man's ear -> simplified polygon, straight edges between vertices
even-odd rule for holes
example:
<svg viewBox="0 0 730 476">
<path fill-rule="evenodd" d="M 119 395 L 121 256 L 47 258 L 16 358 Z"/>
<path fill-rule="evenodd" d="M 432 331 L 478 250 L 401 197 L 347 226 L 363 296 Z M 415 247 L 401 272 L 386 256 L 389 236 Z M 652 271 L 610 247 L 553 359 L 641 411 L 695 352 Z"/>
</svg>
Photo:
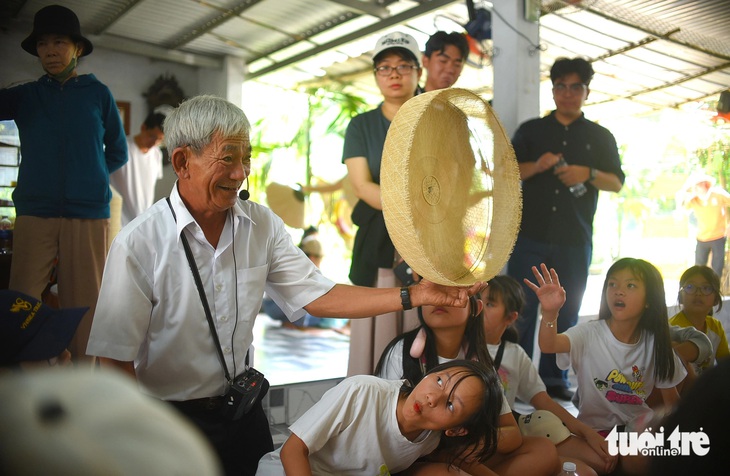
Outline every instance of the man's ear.
<svg viewBox="0 0 730 476">
<path fill-rule="evenodd" d="M 190 149 L 187 147 L 179 147 L 174 149 L 170 157 L 171 163 L 176 174 L 179 179 L 186 178 L 189 176 L 188 171 L 189 159 L 188 154 L 190 153 Z"/>
<path fill-rule="evenodd" d="M 518 312 L 516 311 L 512 311 L 507 314 L 508 319 L 510 323 L 511 324 L 512 324 L 516 321 L 519 316 Z"/>
<path fill-rule="evenodd" d="M 459 428 L 448 429 L 443 433 L 448 437 L 460 436 L 464 436 L 468 434 L 468 430 L 463 427 L 457 427 Z"/>
</svg>

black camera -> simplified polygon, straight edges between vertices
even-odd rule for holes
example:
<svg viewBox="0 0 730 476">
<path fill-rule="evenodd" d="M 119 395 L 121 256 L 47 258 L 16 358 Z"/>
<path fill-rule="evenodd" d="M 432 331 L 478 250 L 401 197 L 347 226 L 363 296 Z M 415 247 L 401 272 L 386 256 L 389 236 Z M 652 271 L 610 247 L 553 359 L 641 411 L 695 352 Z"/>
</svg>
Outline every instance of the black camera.
<svg viewBox="0 0 730 476">
<path fill-rule="evenodd" d="M 269 387 L 269 383 L 266 379 L 263 374 L 250 366 L 246 371 L 235 378 L 228 391 L 224 396 L 223 414 L 233 420 L 237 420 L 250 411 L 256 403 L 262 399 L 268 391 Z"/>
<path fill-rule="evenodd" d="M 409 286 L 415 283 L 415 281 L 412 268 L 404 261 L 403 261 L 393 269 L 395 275 L 401 282 L 405 286 Z"/>
</svg>

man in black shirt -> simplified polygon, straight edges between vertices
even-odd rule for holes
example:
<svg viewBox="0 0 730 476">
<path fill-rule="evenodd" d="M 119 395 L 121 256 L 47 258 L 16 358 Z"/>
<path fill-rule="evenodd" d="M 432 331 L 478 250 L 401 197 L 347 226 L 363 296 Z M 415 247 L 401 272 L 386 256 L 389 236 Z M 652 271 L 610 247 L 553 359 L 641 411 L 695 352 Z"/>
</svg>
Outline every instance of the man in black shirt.
<svg viewBox="0 0 730 476">
<path fill-rule="evenodd" d="M 596 211 L 599 190 L 618 192 L 623 187 L 624 177 L 615 139 L 609 131 L 584 117 L 582 107 L 590 92 L 589 85 L 593 75 L 592 65 L 582 58 L 558 58 L 550 70 L 556 109 L 547 116 L 527 121 L 519 127 L 513 138 L 513 144 L 519 165 L 523 196 L 523 211 L 521 227 L 513 253 L 508 264 L 508 273 L 522 283 L 524 278 L 533 279 L 531 267 L 543 263 L 556 269 L 566 290 L 567 300 L 561 311 L 557 324 L 560 333 L 576 324 L 586 285 L 592 254 L 593 219 Z M 539 370 L 551 397 L 569 400 L 573 394 L 568 390 L 567 372 L 557 368 L 554 354 L 541 355 Z M 531 356 L 536 328 L 538 302 L 534 293 L 526 292 L 527 300 L 522 319 L 518 320 L 520 344 Z"/>
</svg>

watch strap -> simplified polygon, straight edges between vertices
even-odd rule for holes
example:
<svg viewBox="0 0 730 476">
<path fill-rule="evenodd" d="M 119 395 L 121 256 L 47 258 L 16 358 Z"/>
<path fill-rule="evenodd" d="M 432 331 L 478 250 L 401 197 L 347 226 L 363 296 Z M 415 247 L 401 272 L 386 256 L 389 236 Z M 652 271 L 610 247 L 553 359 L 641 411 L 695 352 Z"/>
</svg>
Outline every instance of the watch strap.
<svg viewBox="0 0 730 476">
<path fill-rule="evenodd" d="M 409 288 L 407 287 L 401 287 L 400 290 L 401 301 L 403 309 L 404 310 L 408 310 L 412 309 L 412 306 L 410 298 Z"/>
<path fill-rule="evenodd" d="M 590 181 L 594 180 L 597 176 L 598 172 L 598 169 L 594 168 L 590 168 L 590 170 L 589 181 Z"/>
</svg>

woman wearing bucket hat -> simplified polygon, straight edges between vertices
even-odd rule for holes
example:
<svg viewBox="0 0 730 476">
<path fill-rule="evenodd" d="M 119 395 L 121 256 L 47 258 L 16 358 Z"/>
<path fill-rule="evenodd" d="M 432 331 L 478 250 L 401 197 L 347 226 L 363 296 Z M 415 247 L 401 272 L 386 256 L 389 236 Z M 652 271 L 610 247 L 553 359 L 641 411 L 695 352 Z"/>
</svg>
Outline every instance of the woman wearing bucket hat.
<svg viewBox="0 0 730 476">
<path fill-rule="evenodd" d="M 109 89 L 91 74 L 77 75 L 77 59 L 92 52 L 93 44 L 81 34 L 79 20 L 72 10 L 56 5 L 51 5 L 39 10 L 34 17 L 33 31 L 20 45 L 25 51 L 38 57 L 45 74 L 38 80 L 0 91 L 0 120 L 15 120 L 20 133 L 22 160 L 13 197 L 17 215 L 14 232 L 14 245 L 9 288 L 39 299 L 49 281 L 54 261 L 58 257 L 57 274 L 60 306 L 91 308 L 80 324 L 69 348 L 76 361 L 86 360 L 86 347 L 104 265 L 110 213 L 109 174 L 123 165 L 127 159 L 126 141 L 116 103 Z"/>
<path fill-rule="evenodd" d="M 349 277 L 353 284 L 372 287 L 391 287 L 397 285 L 393 269 L 395 261 L 395 248 L 388 235 L 383 216 L 380 189 L 380 165 L 386 135 L 391 122 L 402 105 L 414 96 L 422 72 L 419 61 L 421 53 L 413 36 L 394 31 L 378 39 L 373 53 L 374 75 L 376 83 L 383 97 L 383 102 L 375 109 L 353 118 L 348 126 L 345 137 L 342 162 L 347 166 L 349 179 L 358 201 L 353 210 L 352 220 L 359 227 L 353 244 L 352 261 Z M 386 318 L 362 319 L 351 324 L 351 342 L 348 375 L 370 374 L 382 351 L 390 340 L 404 331 L 417 325 L 416 312 L 411 311 L 410 326 L 404 326 L 400 319 Z"/>
</svg>

